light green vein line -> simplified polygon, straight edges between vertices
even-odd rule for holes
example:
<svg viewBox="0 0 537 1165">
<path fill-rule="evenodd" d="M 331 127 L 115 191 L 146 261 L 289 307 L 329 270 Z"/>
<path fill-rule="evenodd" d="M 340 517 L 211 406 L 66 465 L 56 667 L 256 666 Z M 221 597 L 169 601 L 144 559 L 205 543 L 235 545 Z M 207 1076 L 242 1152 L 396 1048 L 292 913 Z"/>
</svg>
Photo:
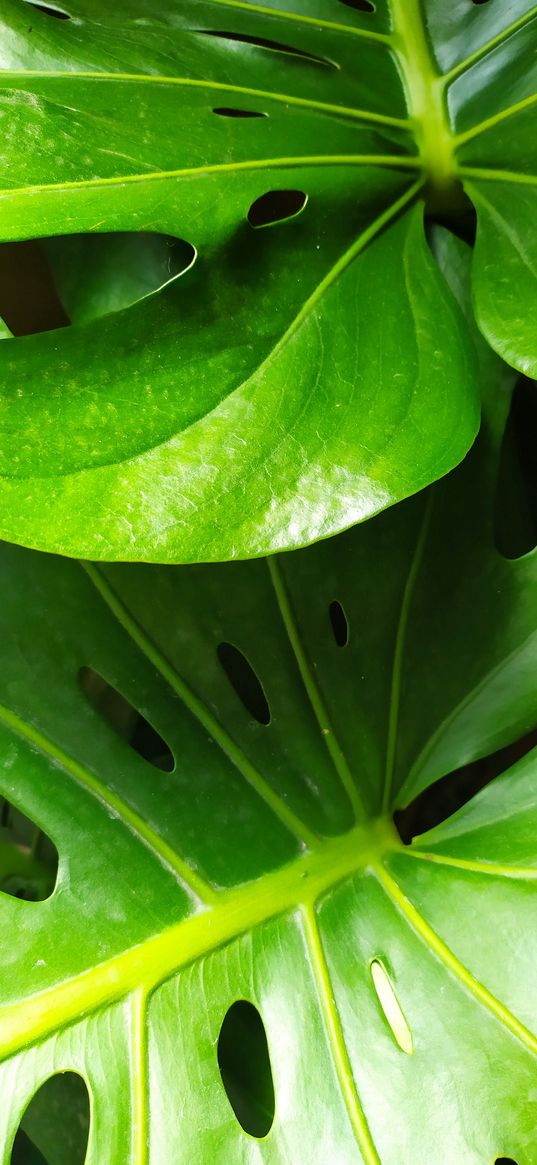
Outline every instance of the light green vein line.
<svg viewBox="0 0 537 1165">
<path fill-rule="evenodd" d="M 323 700 L 305 652 L 277 558 L 273 556 L 266 559 L 278 605 L 290 644 L 293 650 L 304 686 L 321 731 L 322 737 L 354 812 L 356 820 L 364 819 L 366 811 L 352 774 L 342 750 L 336 738 Z"/>
<path fill-rule="evenodd" d="M 396 758 L 401 692 L 402 669 L 409 614 L 415 586 L 421 564 L 431 517 L 434 496 L 431 490 L 425 504 L 424 513 L 404 590 L 396 635 L 391 684 L 388 727 L 385 776 L 382 807 L 383 814 L 387 812 L 390 806 Z"/>
<path fill-rule="evenodd" d="M 537 869 L 504 865 L 496 863 L 479 860 L 460 859 L 419 850 L 409 847 L 400 851 L 401 856 L 420 860 L 439 865 L 479 874 L 516 880 L 537 880 Z"/>
<path fill-rule="evenodd" d="M 290 832 L 311 849 L 319 843 L 317 837 L 279 797 L 201 700 L 190 688 L 146 634 L 116 594 L 99 569 L 95 564 L 85 562 L 81 565 L 112 613 L 136 645 L 162 676 L 190 712 L 203 726 L 249 784 Z"/>
<path fill-rule="evenodd" d="M 304 928 L 333 1059 L 348 1113 L 365 1165 L 381 1165 L 359 1098 L 343 1034 L 318 928 L 314 906 L 307 905 L 302 908 Z"/>
<path fill-rule="evenodd" d="M 529 108 L 537 102 L 537 94 L 533 94 L 525 99 L 502 110 L 498 113 L 472 127 L 472 128 L 454 137 L 454 143 L 457 148 L 461 145 L 473 139 L 506 120 Z"/>
<path fill-rule="evenodd" d="M 315 852 L 305 852 L 286 866 L 265 875 L 262 879 L 220 892 L 217 900 L 210 908 L 181 920 L 133 947 L 23 1000 L 0 1006 L 0 1060 L 5 1058 L 79 1019 L 142 988 L 148 993 L 179 970 L 270 920 L 296 911 L 302 902 L 318 900 L 331 888 L 398 846 L 391 823 L 376 821 L 355 829 L 341 837 L 324 841 Z"/>
<path fill-rule="evenodd" d="M 419 158 L 384 155 L 326 155 L 322 156 L 286 157 L 248 160 L 243 162 L 218 164 L 166 171 L 157 171 L 58 183 L 47 183 L 18 187 L 0 189 L 0 198 L 17 197 L 23 195 L 50 192 L 61 193 L 66 191 L 107 188 L 120 185 L 138 184 L 223 173 L 235 173 L 258 170 L 334 166 L 369 166 L 392 167 L 408 169 L 418 169 L 422 166 Z"/>
<path fill-rule="evenodd" d="M 478 180 L 489 181 L 502 181 L 514 184 L 527 185 L 537 185 L 537 175 L 531 175 L 502 170 L 485 169 L 462 166 L 457 169 L 458 176 L 462 178 L 474 178 Z"/>
<path fill-rule="evenodd" d="M 145 988 L 139 988 L 133 992 L 131 999 L 131 1076 L 133 1093 L 132 1098 L 132 1165 L 148 1165 L 149 1138 L 148 1087 L 147 1006 L 147 998 Z"/>
<path fill-rule="evenodd" d="M 537 1056 L 537 1038 L 486 988 L 469 972 L 406 897 L 397 883 L 382 866 L 374 864 L 372 868 L 387 895 L 407 920 L 412 928 L 423 940 L 432 952 L 458 981 L 466 991 L 470 994 L 485 1008 L 518 1040 L 533 1054 Z"/>
<path fill-rule="evenodd" d="M 380 33 L 373 30 L 357 28 L 349 25 L 341 24 L 282 10 L 275 10 L 269 7 L 256 6 L 255 11 L 268 16 L 275 17 L 279 20 L 283 19 L 293 22 L 344 33 L 346 35 L 357 36 L 361 38 L 381 42 L 389 45 L 392 39 L 389 34 Z M 220 4 L 224 7 L 246 10 L 252 16 L 252 7 L 248 0 L 213 0 L 214 3 Z"/>
<path fill-rule="evenodd" d="M 216 894 L 210 886 L 149 826 L 137 812 L 86 768 L 56 745 L 31 725 L 22 720 L 10 710 L 0 704 L 0 722 L 16 733 L 41 752 L 51 761 L 62 768 L 81 785 L 117 816 L 149 849 L 189 887 L 201 902 L 210 903 L 216 898 Z"/>
<path fill-rule="evenodd" d="M 0 70 L 0 81 L 7 76 L 11 82 L 16 78 L 26 83 L 27 78 L 49 80 L 82 80 L 106 82 L 137 83 L 152 85 L 172 85 L 201 90 L 228 93 L 241 97 L 252 98 L 334 115 L 339 118 L 357 120 L 409 130 L 410 124 L 409 120 L 375 112 L 302 97 L 221 82 L 153 74 L 124 73 L 87 71 L 43 70 Z"/>
<path fill-rule="evenodd" d="M 449 84 L 458 76 L 469 69 L 474 64 L 510 38 L 514 33 L 532 21 L 537 14 L 537 6 L 512 23 L 508 27 L 491 39 L 462 61 L 453 66 L 450 70 L 443 74 L 441 79 L 443 84 Z"/>
</svg>

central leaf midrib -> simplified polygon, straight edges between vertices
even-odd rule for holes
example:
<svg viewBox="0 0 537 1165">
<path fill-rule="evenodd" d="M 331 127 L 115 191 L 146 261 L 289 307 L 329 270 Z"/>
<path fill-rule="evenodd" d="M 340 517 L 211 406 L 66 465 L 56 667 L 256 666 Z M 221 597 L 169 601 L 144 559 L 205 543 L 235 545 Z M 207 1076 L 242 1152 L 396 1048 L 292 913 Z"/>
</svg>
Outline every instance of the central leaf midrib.
<svg viewBox="0 0 537 1165">
<path fill-rule="evenodd" d="M 212 904 L 160 933 L 92 968 L 28 998 L 0 1008 L 0 1058 L 4 1058 L 90 1013 L 137 990 L 150 991 L 184 967 L 268 921 L 291 913 L 300 906 L 315 903 L 336 885 L 364 869 L 387 852 L 401 849 L 402 845 L 390 820 L 376 819 L 337 838 L 321 842 L 315 852 L 302 855 L 286 866 L 255 881 L 218 894 Z"/>
</svg>

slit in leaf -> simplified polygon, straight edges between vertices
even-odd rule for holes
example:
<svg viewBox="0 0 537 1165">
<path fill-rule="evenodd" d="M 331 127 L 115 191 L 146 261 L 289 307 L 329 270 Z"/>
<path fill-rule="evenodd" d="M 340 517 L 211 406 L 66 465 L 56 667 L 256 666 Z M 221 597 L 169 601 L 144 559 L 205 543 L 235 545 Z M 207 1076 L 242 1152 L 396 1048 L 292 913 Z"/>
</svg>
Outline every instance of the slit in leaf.
<svg viewBox="0 0 537 1165">
<path fill-rule="evenodd" d="M 287 44 L 260 37 L 250 36 L 239 32 L 227 31 L 198 29 L 197 32 L 202 35 L 232 42 L 237 42 L 299 58 L 307 62 L 337 70 L 337 65 L 332 61 Z"/>
<path fill-rule="evenodd" d="M 58 1073 L 47 1080 L 34 1095 L 23 1114 L 12 1148 L 11 1165 L 45 1165 L 58 1161 L 67 1162 L 71 1165 L 83 1165 L 86 1159 L 90 1124 L 90 1107 L 87 1087 L 82 1077 L 73 1071 Z"/>
<path fill-rule="evenodd" d="M 48 16 L 62 20 L 68 20 L 71 18 L 69 14 L 62 10 L 52 6 L 40 3 L 36 0 L 27 0 L 30 6 Z"/>
<path fill-rule="evenodd" d="M 395 810 L 394 823 L 401 839 L 405 845 L 411 844 L 412 840 L 444 822 L 491 782 L 537 746 L 537 730 L 534 729 L 516 742 L 482 758 L 468 764 L 439 779 L 421 793 L 403 809 Z"/>
<path fill-rule="evenodd" d="M 338 646 L 342 648 L 347 646 L 349 639 L 349 625 L 343 608 L 339 601 L 335 600 L 330 604 L 329 611 L 329 615 L 335 642 Z"/>
<path fill-rule="evenodd" d="M 370 970 L 373 983 L 382 1011 L 398 1047 L 408 1055 L 413 1054 L 413 1041 L 411 1032 L 398 1000 L 389 976 L 382 962 L 378 959 L 374 959 L 370 966 Z"/>
<path fill-rule="evenodd" d="M 78 677 L 81 688 L 91 705 L 111 727 L 121 739 L 127 742 L 138 755 L 158 769 L 167 772 L 172 772 L 175 766 L 175 761 L 169 746 L 156 730 L 131 703 L 91 667 L 84 666 L 80 669 Z"/>
<path fill-rule="evenodd" d="M 266 1033 L 260 1013 L 254 1005 L 245 1000 L 238 1000 L 230 1007 L 223 1021 L 218 1042 L 217 1055 L 219 1069 L 228 1100 L 239 1123 L 245 1132 L 251 1136 L 259 1139 L 267 1136 L 273 1124 L 275 1112 L 274 1087 Z"/>
<path fill-rule="evenodd" d="M 260 724 L 264 726 L 269 725 L 271 717 L 270 708 L 262 685 L 252 666 L 242 652 L 235 646 L 227 642 L 223 642 L 218 645 L 217 652 L 218 659 L 233 689 L 247 712 Z"/>
<path fill-rule="evenodd" d="M 58 868 L 58 852 L 52 840 L 29 818 L 4 798 L 0 798 L 0 892 L 25 901 L 34 902 L 44 901 L 52 895 L 56 884 Z"/>
<path fill-rule="evenodd" d="M 375 12 L 375 4 L 370 0 L 339 0 L 339 2 L 350 8 L 357 10 L 358 12 L 370 14 Z"/>
<path fill-rule="evenodd" d="M 268 116 L 265 112 L 229 107 L 217 107 L 212 110 L 213 113 L 219 116 L 231 118 L 243 118 L 247 119 L 256 118 L 264 118 Z"/>
<path fill-rule="evenodd" d="M 509 559 L 517 558 L 533 550 L 537 544 L 537 465 L 535 450 L 534 434 L 537 428 L 537 384 L 521 376 L 517 382 L 512 398 L 511 407 L 502 442 L 495 501 L 495 539 L 497 548 L 502 555 Z"/>
<path fill-rule="evenodd" d="M 257 198 L 250 207 L 247 218 L 251 226 L 256 229 L 272 225 L 292 219 L 299 215 L 306 205 L 307 201 L 307 196 L 303 191 L 286 189 L 269 191 Z"/>
</svg>

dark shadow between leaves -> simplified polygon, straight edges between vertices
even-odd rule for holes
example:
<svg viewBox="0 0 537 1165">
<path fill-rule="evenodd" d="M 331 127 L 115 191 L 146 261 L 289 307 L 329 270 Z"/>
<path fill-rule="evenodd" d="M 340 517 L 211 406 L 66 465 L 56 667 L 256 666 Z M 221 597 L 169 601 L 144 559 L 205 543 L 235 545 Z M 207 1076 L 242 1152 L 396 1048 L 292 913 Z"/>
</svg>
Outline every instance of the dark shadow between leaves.
<svg viewBox="0 0 537 1165">
<path fill-rule="evenodd" d="M 537 544 L 537 464 L 534 435 L 537 430 L 537 384 L 524 377 L 520 377 L 513 393 L 510 411 L 503 437 L 499 466 L 494 509 L 496 546 L 500 553 L 508 559 L 515 559 L 533 550 Z"/>
<path fill-rule="evenodd" d="M 449 818 L 486 786 L 537 746 L 537 729 L 534 729 L 516 742 L 489 755 L 466 765 L 439 779 L 421 793 L 403 809 L 394 811 L 394 823 L 405 846 L 411 844 L 412 840 L 445 821 Z"/>
</svg>

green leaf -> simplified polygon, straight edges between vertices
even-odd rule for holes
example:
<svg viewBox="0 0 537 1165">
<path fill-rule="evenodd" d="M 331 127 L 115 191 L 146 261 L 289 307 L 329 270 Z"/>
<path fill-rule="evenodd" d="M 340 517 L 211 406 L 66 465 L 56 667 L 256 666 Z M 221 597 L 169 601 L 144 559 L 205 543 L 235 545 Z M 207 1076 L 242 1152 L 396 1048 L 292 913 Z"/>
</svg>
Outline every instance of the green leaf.
<svg viewBox="0 0 537 1165">
<path fill-rule="evenodd" d="M 184 0 L 148 6 L 144 0 L 71 0 L 65 21 L 21 0 L 5 0 L 2 15 L 5 186 L 0 230 L 3 240 L 94 232 L 156 232 L 183 240 L 196 249 L 195 264 L 151 299 L 132 305 L 132 279 L 105 244 L 87 249 L 88 286 L 75 250 L 64 252 L 60 279 L 81 326 L 1 346 L 3 429 L 0 444 L 0 530 L 8 539 L 95 559 L 178 561 L 229 559 L 295 547 L 334 533 L 417 491 L 460 461 L 477 429 L 477 394 L 466 329 L 426 249 L 419 203 L 425 199 L 429 213 L 466 218 L 463 182 L 479 213 L 473 289 L 479 325 L 493 346 L 518 369 L 536 372 L 533 315 L 536 293 L 533 218 L 536 11 L 529 1 L 450 4 L 440 0 L 379 0 L 374 11 L 361 11 L 340 0 L 276 0 L 273 8 L 250 0 Z M 252 209 L 272 191 L 273 224 L 253 227 Z M 107 282 L 116 315 L 81 323 L 105 308 Z M 93 277 L 101 264 L 101 290 L 95 300 Z"/>
<path fill-rule="evenodd" d="M 481 439 L 464 467 L 431 490 L 328 543 L 267 560 L 211 566 L 167 567 L 78 564 L 5 545 L 2 550 L 0 790 L 51 837 L 61 855 L 57 887 L 46 903 L 27 903 L 0 895 L 1 930 L 10 937 L 0 972 L 0 1137 L 8 1152 L 22 1112 L 41 1082 L 62 1069 L 77 1072 L 88 1082 L 93 1104 L 87 1165 L 230 1162 L 396 1165 L 442 1161 L 478 1165 L 504 1155 L 531 1165 L 535 1142 L 534 1091 L 537 1015 L 530 974 L 535 930 L 532 883 L 537 876 L 534 750 L 445 823 L 405 847 L 394 830 L 390 813 L 444 774 L 515 739 L 537 724 L 535 673 L 537 552 L 514 561 L 501 558 L 492 541 L 492 500 L 510 389 L 484 348 L 480 356 L 493 384 Z M 266 1034 L 275 1102 L 273 1126 L 263 1140 L 240 1126 L 241 1080 L 250 1080 L 258 1120 L 272 1119 L 266 1060 L 249 1024 L 227 1055 L 221 1027 L 241 999 L 258 1009 Z M 175 771 L 164 772 L 134 734 L 128 741 L 120 696 L 173 750 Z M 80 669 L 92 668 L 117 694 L 106 704 L 78 681 Z M 245 687 L 246 665 L 255 672 L 271 714 L 266 725 L 257 686 Z M 435 245 L 442 264 L 453 245 L 442 235 Z M 235 1082 L 224 1087 L 218 1058 Z"/>
</svg>

